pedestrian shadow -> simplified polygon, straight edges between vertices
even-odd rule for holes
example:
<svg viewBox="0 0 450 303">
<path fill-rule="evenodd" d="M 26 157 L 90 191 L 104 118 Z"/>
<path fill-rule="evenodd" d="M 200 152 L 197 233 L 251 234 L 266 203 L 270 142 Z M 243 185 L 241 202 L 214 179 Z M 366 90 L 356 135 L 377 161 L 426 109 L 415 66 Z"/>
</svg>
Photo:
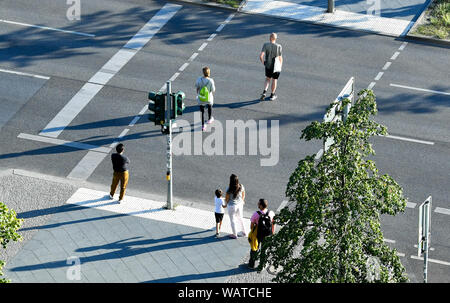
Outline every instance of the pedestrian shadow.
<svg viewBox="0 0 450 303">
<path fill-rule="evenodd" d="M 254 270 L 248 268 L 247 264 L 240 264 L 237 268 L 233 268 L 226 270 L 214 272 L 194 274 L 190 274 L 172 277 L 170 277 L 142 282 L 143 283 L 181 283 L 196 280 L 211 279 L 230 276 L 245 273 L 254 272 Z"/>
<path fill-rule="evenodd" d="M 258 99 L 254 99 L 256 100 L 251 100 L 238 102 L 230 103 L 214 103 L 213 108 L 225 108 L 234 109 L 241 108 L 249 106 L 263 102 Z M 183 113 L 191 113 L 195 112 L 200 111 L 199 106 L 198 104 L 196 105 L 189 106 L 184 109 Z"/>
</svg>

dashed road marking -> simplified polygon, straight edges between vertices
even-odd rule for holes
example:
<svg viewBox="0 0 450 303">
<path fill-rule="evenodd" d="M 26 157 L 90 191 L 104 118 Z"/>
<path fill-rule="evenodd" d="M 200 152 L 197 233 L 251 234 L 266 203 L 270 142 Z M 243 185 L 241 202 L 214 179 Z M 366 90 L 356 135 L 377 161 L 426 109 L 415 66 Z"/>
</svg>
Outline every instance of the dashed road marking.
<svg viewBox="0 0 450 303">
<path fill-rule="evenodd" d="M 385 72 L 379 72 L 375 78 L 374 80 L 377 81 L 381 79 L 384 73 Z"/>
<path fill-rule="evenodd" d="M 203 49 L 209 44 L 205 42 L 199 47 L 198 51 L 203 51 Z"/>
<path fill-rule="evenodd" d="M 390 66 L 392 63 L 393 62 L 388 62 L 390 61 L 386 62 L 386 63 L 382 69 L 385 70 L 387 70 Z"/>
<path fill-rule="evenodd" d="M 447 215 L 450 215 L 450 209 L 443 208 L 439 207 L 436 207 L 435 211 L 434 209 L 434 212 Z"/>
<path fill-rule="evenodd" d="M 391 60 L 397 60 L 395 59 L 399 56 L 400 52 L 396 51 L 390 59 Z"/>
<path fill-rule="evenodd" d="M 428 258 L 428 260 L 429 262 L 443 265 L 450 266 L 450 262 L 439 260 Z M 415 255 L 411 255 L 411 258 L 417 260 L 422 260 L 423 262 L 424 258 L 422 257 L 418 257 Z"/>
</svg>

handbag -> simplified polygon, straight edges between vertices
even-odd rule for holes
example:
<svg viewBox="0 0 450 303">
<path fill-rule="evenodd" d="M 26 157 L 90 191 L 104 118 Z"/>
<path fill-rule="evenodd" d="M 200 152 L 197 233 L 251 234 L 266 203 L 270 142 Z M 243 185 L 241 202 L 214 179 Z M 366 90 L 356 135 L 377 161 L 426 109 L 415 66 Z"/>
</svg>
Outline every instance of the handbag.
<svg viewBox="0 0 450 303">
<path fill-rule="evenodd" d="M 281 60 L 280 56 L 278 56 L 274 58 L 274 67 L 273 71 L 274 73 L 279 72 L 281 72 L 282 66 Z"/>
</svg>

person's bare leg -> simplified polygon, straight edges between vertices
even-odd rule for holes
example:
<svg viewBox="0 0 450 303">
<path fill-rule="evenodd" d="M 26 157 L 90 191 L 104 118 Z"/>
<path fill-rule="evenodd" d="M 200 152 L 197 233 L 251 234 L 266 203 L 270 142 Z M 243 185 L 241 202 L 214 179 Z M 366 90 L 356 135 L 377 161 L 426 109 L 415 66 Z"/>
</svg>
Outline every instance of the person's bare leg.
<svg viewBox="0 0 450 303">
<path fill-rule="evenodd" d="M 271 78 L 268 78 L 266 77 L 264 89 L 264 91 L 267 91 L 269 87 Z"/>
<path fill-rule="evenodd" d="M 273 79 L 272 82 L 272 91 L 271 89 L 272 94 L 275 94 L 275 92 L 277 88 L 277 79 Z"/>
</svg>

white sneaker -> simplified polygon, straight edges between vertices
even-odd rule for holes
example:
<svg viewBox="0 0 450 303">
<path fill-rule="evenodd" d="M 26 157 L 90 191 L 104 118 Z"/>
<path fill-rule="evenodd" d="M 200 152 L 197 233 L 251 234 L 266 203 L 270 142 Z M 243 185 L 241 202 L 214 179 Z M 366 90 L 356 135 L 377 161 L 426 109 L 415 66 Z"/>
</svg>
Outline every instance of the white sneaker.
<svg viewBox="0 0 450 303">
<path fill-rule="evenodd" d="M 214 122 L 214 117 L 211 117 L 207 122 L 207 124 L 212 124 L 210 123 Z"/>
<path fill-rule="evenodd" d="M 112 201 L 113 197 L 112 194 L 111 196 L 110 194 L 109 197 Z"/>
<path fill-rule="evenodd" d="M 125 201 L 122 200 L 118 200 L 118 203 L 121 204 Z"/>
</svg>

